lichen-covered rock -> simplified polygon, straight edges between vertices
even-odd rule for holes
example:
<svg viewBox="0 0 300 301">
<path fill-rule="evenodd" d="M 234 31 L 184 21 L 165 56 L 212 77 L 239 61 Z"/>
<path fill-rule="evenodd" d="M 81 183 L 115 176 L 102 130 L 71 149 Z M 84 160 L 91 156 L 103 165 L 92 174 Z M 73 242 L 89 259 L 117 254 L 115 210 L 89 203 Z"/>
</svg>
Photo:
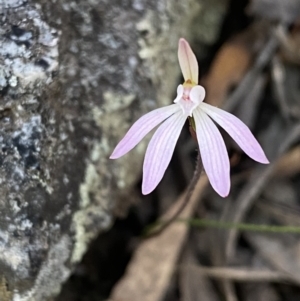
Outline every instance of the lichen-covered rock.
<svg viewBox="0 0 300 301">
<path fill-rule="evenodd" d="M 125 158 L 117 161 L 108 160 L 109 154 L 134 119 L 152 108 L 170 103 L 179 72 L 176 54 L 178 38 L 182 36 L 189 38 L 195 27 L 199 28 L 199 38 L 206 29 L 199 27 L 204 18 L 195 18 L 209 8 L 209 2 L 192 0 L 182 1 L 154 0 L 80 0 L 76 1 L 62 0 L 0 0 L 0 208 L 2 214 L 0 220 L 0 301 L 46 301 L 59 292 L 61 283 L 68 277 L 74 265 L 80 260 L 92 238 L 109 227 L 113 219 L 113 211 L 118 205 L 118 199 L 137 179 L 145 147 L 143 143 Z M 227 1 L 215 0 L 215 13 L 210 30 L 212 42 Z"/>
</svg>

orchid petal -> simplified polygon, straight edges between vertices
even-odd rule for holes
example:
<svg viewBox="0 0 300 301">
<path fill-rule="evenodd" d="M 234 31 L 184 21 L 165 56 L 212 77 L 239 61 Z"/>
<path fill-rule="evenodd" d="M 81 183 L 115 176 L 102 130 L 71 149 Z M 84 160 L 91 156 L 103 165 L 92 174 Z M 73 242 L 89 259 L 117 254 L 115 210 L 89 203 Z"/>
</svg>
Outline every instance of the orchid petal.
<svg viewBox="0 0 300 301">
<path fill-rule="evenodd" d="M 183 95 L 184 91 L 184 89 L 183 85 L 178 85 L 177 90 L 177 96 L 173 102 L 176 103 L 178 103 L 181 99 Z"/>
<path fill-rule="evenodd" d="M 166 119 L 181 109 L 177 104 L 172 104 L 172 105 L 157 109 L 150 112 L 138 119 L 131 127 L 124 137 L 118 144 L 109 159 L 116 159 L 122 156 L 128 152 L 136 146 L 147 134 L 159 124 Z"/>
<path fill-rule="evenodd" d="M 217 193 L 223 197 L 225 197 L 229 194 L 230 186 L 230 173 L 229 175 L 230 167 L 229 160 L 227 150 L 223 139 L 218 129 L 211 119 L 199 108 L 194 111 L 193 115 L 195 121 L 197 138 L 199 146 L 202 161 L 204 169 L 212 186 Z"/>
<path fill-rule="evenodd" d="M 176 113 L 164 122 L 157 130 L 153 136 L 148 146 L 145 157 L 143 168 L 143 173 L 142 194 L 148 194 L 153 191 L 161 180 L 168 166 L 172 156 L 177 141 L 179 137 L 181 131 L 186 120 L 186 118 L 181 111 Z"/>
<path fill-rule="evenodd" d="M 192 88 L 190 92 L 190 98 L 192 102 L 198 105 L 199 104 L 204 101 L 205 95 L 206 93 L 204 88 L 202 86 L 198 85 Z"/>
<path fill-rule="evenodd" d="M 179 41 L 178 52 L 178 58 L 181 70 L 185 81 L 191 80 L 193 84 L 197 84 L 198 82 L 198 63 L 196 58 L 192 50 L 191 49 L 189 43 L 184 39 L 182 37 Z"/>
<path fill-rule="evenodd" d="M 261 163 L 265 164 L 269 163 L 268 159 L 267 159 L 265 154 L 260 145 L 247 126 L 239 119 L 235 116 L 225 111 L 205 103 L 201 103 L 201 109 L 206 113 L 227 132 L 246 154 L 254 160 Z"/>
</svg>

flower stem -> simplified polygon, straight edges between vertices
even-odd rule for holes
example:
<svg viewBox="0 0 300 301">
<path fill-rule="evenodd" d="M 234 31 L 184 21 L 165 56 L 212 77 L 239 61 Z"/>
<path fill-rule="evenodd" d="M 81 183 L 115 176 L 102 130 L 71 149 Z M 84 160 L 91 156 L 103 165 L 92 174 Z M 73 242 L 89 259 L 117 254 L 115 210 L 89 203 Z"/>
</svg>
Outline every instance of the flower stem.
<svg viewBox="0 0 300 301">
<path fill-rule="evenodd" d="M 188 203 L 193 193 L 197 183 L 200 178 L 203 168 L 201 159 L 199 150 L 198 153 L 195 170 L 192 178 L 187 188 L 184 200 L 173 216 L 168 220 L 164 222 L 164 221 L 161 222 L 159 221 L 155 223 L 149 227 L 146 227 L 145 232 L 144 230 L 145 236 L 147 238 L 159 235 L 162 231 L 166 229 L 172 222 L 176 221 Z"/>
</svg>

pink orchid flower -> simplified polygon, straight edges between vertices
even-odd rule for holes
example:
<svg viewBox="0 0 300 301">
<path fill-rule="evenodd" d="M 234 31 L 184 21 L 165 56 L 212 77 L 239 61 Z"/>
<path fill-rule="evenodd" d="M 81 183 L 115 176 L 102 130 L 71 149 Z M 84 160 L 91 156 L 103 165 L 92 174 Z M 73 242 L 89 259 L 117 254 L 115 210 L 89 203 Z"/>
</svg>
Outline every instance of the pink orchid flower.
<svg viewBox="0 0 300 301">
<path fill-rule="evenodd" d="M 177 95 L 174 104 L 151 111 L 136 121 L 116 147 L 110 158 L 116 159 L 124 155 L 132 149 L 153 129 L 158 125 L 162 123 L 155 132 L 150 142 L 146 151 L 143 168 L 142 194 L 148 194 L 153 191 L 161 180 L 171 159 L 175 146 L 185 122 L 188 117 L 192 118 L 194 124 L 201 157 L 204 169 L 213 188 L 220 196 L 225 197 L 229 194 L 230 186 L 230 165 L 227 150 L 223 139 L 214 121 L 226 131 L 235 141 L 245 153 L 255 161 L 266 164 L 269 163 L 261 147 L 247 126 L 240 120 L 232 114 L 203 102 L 205 95 L 205 91 L 203 87 L 198 84 L 198 64 L 195 56 L 186 40 L 182 38 L 179 40 L 178 57 L 180 66 L 185 82 L 177 87 Z"/>
</svg>

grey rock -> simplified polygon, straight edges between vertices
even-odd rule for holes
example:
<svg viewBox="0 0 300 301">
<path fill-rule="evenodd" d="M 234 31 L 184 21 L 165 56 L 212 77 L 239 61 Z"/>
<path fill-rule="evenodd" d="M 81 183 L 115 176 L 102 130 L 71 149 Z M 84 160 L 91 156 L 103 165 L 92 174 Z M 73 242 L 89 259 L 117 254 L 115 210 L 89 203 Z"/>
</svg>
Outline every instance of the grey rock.
<svg viewBox="0 0 300 301">
<path fill-rule="evenodd" d="M 212 43 L 218 32 L 218 26 L 226 7 L 226 0 L 214 1 L 215 13 L 209 1 L 203 1 L 201 7 L 196 0 L 179 1 L 147 0 L 80 0 L 76 1 L 58 0 L 0 0 L 0 207 L 2 215 L 0 219 L 0 301 L 36 301 L 49 300 L 59 292 L 61 284 L 67 279 L 76 263 L 81 259 L 92 239 L 110 226 L 113 220 L 113 212 L 119 205 L 120 196 L 134 184 L 138 177 L 146 142 L 142 143 L 124 159 L 110 161 L 108 157 L 114 147 L 133 121 L 147 111 L 171 102 L 179 75 L 177 59 L 177 43 L 180 36 L 190 37 L 197 27 L 201 43 L 204 38 L 200 35 L 210 29 L 210 35 L 204 43 Z M 212 17 L 203 26 L 202 18 L 195 19 L 199 13 L 204 14 L 208 8 Z"/>
</svg>

